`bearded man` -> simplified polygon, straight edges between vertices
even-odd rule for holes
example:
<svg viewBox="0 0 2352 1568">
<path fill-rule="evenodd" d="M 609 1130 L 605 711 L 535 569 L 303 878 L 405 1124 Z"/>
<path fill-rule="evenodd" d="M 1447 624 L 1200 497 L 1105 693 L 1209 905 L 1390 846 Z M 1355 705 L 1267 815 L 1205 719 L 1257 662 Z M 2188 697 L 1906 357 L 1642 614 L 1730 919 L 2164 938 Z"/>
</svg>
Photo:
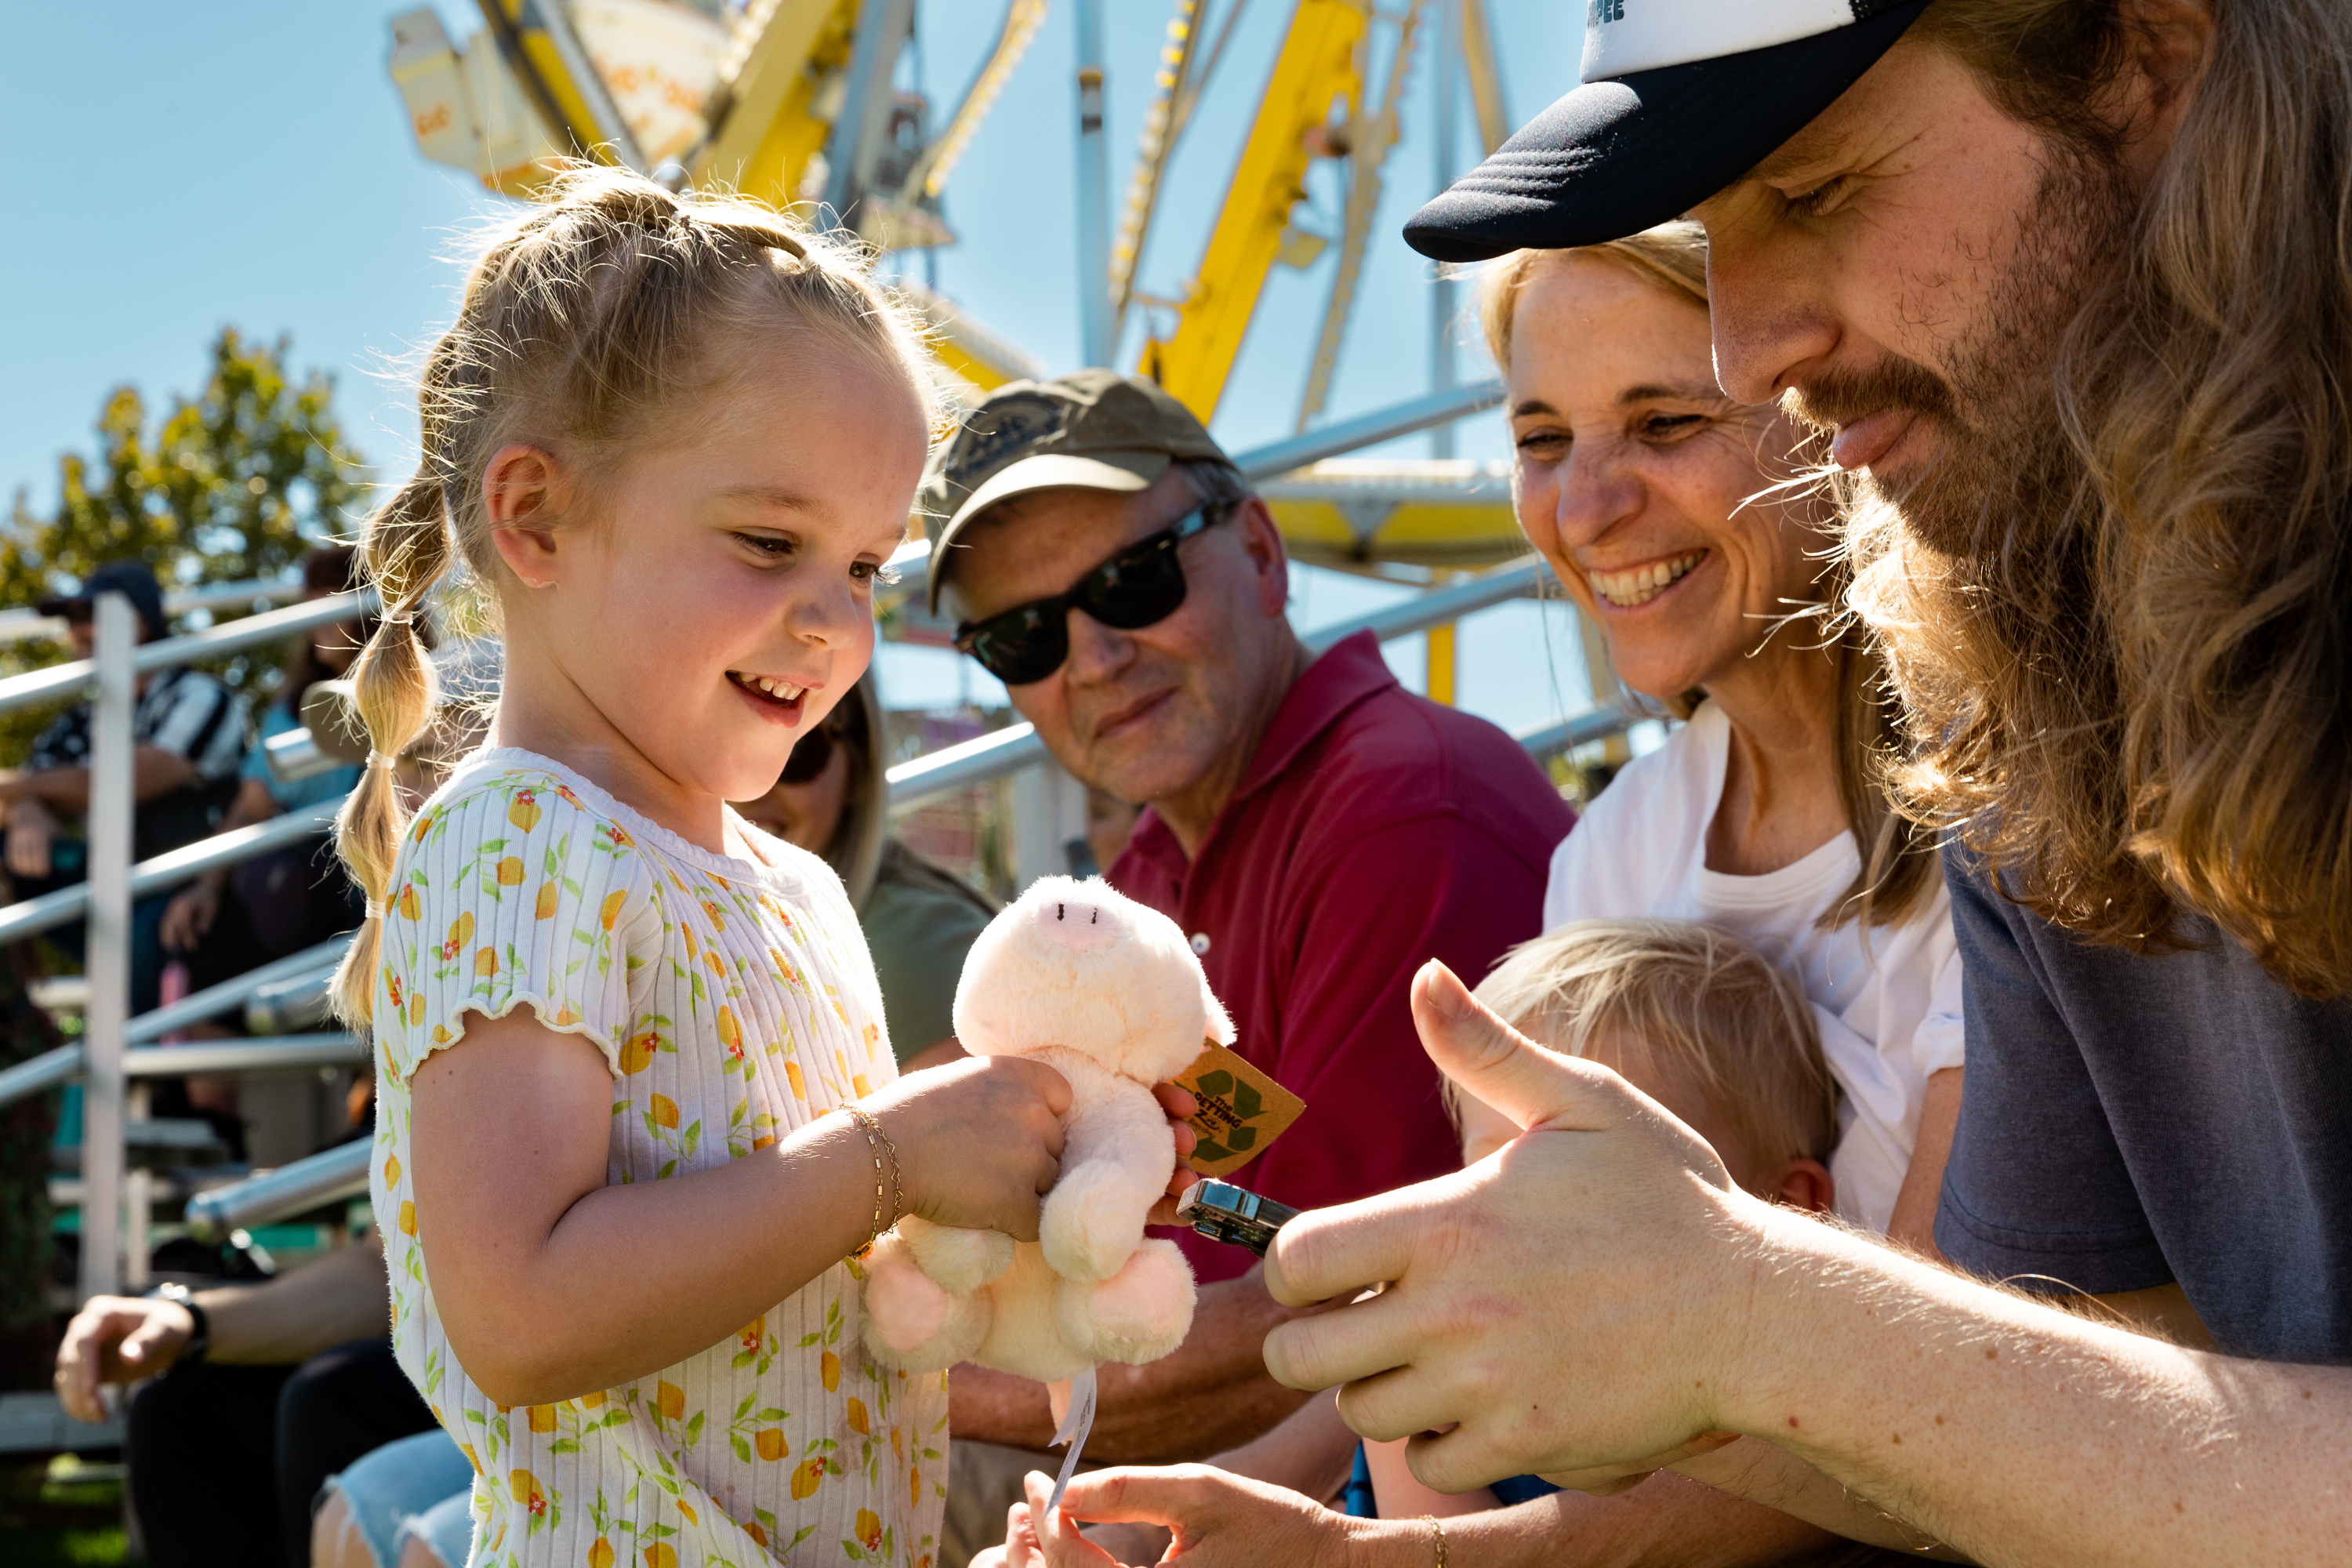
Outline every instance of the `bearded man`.
<svg viewBox="0 0 2352 1568">
<path fill-rule="evenodd" d="M 1368 1438 L 1414 1436 L 1414 1472 L 1449 1493 L 1529 1469 L 1605 1491 L 1666 1467 L 1860 1538 L 2008 1563 L 2221 1563 L 2333 1558 L 2352 1524 L 2337 1450 L 2352 1416 L 2352 8 L 2336 0 L 1602 0 L 1590 9 L 1581 87 L 1413 220 L 1412 243 L 1444 260 L 1602 241 L 1691 209 L 1707 228 L 1718 378 L 1743 403 L 1783 395 L 1826 429 L 1853 495 L 1853 605 L 1883 636 L 1915 729 L 1903 782 L 1953 846 L 1946 866 L 1967 974 L 1969 1079 L 1936 1234 L 1956 1265 L 2018 1289 L 1979 1284 L 1741 1196 L 1704 1144 L 1605 1071 L 1534 1051 L 1434 965 L 1416 982 L 1417 1020 L 1441 1068 L 1529 1130 L 1496 1159 L 1454 1178 L 1293 1221 L 1269 1258 L 1268 1286 L 1290 1304 L 1388 1292 L 1272 1332 L 1268 1364 L 1296 1387 L 1343 1384 L 1340 1411 Z"/>
</svg>

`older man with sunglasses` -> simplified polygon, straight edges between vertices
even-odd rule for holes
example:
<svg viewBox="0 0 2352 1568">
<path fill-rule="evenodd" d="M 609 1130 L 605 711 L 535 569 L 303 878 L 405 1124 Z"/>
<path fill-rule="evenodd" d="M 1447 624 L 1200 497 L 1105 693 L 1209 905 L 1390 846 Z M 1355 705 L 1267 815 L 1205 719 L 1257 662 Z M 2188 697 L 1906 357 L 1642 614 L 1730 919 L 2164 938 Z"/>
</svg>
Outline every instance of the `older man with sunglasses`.
<svg viewBox="0 0 2352 1568">
<path fill-rule="evenodd" d="M 933 605 L 943 589 L 961 621 L 957 645 L 998 676 L 1062 766 L 1092 787 L 1147 807 L 1108 880 L 1180 921 L 1240 1029 L 1239 1051 L 1307 1101 L 1304 1117 L 1237 1179 L 1297 1206 L 1345 1202 L 1454 1169 L 1459 1151 L 1407 1004 L 1411 974 L 1432 956 L 1481 975 L 1510 944 L 1538 934 L 1548 855 L 1574 820 L 1541 771 L 1496 727 L 1406 692 L 1367 633 L 1311 657 L 1286 620 L 1287 563 L 1274 519 L 1197 419 L 1157 385 L 1085 370 L 1055 381 L 1003 387 L 969 417 L 926 499 L 934 519 Z M 1198 1459 L 1265 1432 L 1300 1402 L 1266 1377 L 1259 1343 L 1282 1317 L 1244 1252 L 1180 1236 L 1204 1286 L 1191 1340 L 1167 1360 L 1139 1369 L 1106 1368 L 1089 1458 L 1141 1462 Z M 953 1426 L 958 1436 L 1042 1447 L 1053 1430 L 1041 1386 L 967 1367 L 957 1372 Z"/>
</svg>

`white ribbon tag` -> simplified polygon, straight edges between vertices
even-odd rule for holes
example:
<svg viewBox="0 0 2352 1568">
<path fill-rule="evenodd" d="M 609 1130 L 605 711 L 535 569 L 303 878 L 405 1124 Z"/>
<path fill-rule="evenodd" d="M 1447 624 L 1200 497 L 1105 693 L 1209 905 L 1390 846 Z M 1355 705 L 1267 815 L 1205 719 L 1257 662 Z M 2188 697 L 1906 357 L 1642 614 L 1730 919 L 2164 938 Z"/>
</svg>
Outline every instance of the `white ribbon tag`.
<svg viewBox="0 0 2352 1568">
<path fill-rule="evenodd" d="M 1091 1363 L 1073 1378 L 1065 1415 L 1052 1441 L 1054 1446 L 1069 1445 L 1051 1495 L 1048 1512 L 1058 1510 L 1062 1497 L 1075 1471 L 1097 1414 L 1097 1381 L 1096 1366 Z"/>
</svg>

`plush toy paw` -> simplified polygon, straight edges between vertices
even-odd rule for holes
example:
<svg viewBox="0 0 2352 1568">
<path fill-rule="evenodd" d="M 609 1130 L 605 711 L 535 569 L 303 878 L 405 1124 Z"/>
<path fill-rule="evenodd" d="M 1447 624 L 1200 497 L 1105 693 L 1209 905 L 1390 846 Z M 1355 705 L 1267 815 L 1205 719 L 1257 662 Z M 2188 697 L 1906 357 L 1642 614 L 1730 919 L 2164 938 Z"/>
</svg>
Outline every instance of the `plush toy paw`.
<svg viewBox="0 0 2352 1568">
<path fill-rule="evenodd" d="M 943 1226 L 913 1215 L 900 1220 L 895 1229 L 922 1272 L 953 1296 L 967 1295 L 994 1281 L 1013 1265 L 1015 1245 L 1013 1238 L 996 1231 Z"/>
<path fill-rule="evenodd" d="M 1149 1194 L 1139 1204 L 1134 1184 L 1122 1168 L 1107 1163 L 1081 1164 L 1066 1171 L 1043 1204 L 1039 1238 L 1046 1261 L 1065 1279 L 1090 1281 L 1108 1280 L 1119 1273 L 1142 1242 Z"/>
<path fill-rule="evenodd" d="M 991 1314 L 989 1298 L 983 1293 L 952 1294 L 923 1271 L 905 1239 L 892 1232 L 880 1238 L 865 1264 L 866 1348 L 872 1359 L 887 1368 L 912 1373 L 940 1371 L 968 1358 L 986 1337 Z"/>
<path fill-rule="evenodd" d="M 1169 1353 L 1181 1343 L 1192 1323 L 1196 1290 L 1189 1266 L 1174 1243 L 1155 1237 L 1145 1241 L 1114 1277 L 1093 1283 L 1065 1278 L 1055 1294 L 1055 1325 L 1069 1346 L 1092 1360 L 1142 1363 Z"/>
</svg>

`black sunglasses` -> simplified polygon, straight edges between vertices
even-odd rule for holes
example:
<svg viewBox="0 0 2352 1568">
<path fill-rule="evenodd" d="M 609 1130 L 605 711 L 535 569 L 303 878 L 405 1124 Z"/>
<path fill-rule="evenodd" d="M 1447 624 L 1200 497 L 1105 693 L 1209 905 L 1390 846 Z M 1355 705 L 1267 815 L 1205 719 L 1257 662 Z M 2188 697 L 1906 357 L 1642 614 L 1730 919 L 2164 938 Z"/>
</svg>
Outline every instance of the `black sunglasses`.
<svg viewBox="0 0 2352 1568">
<path fill-rule="evenodd" d="M 1044 679 L 1062 665 L 1069 652 L 1067 612 L 1077 607 L 1106 626 L 1129 631 L 1155 625 L 1175 612 L 1185 601 L 1187 587 L 1177 546 L 1230 515 L 1234 507 L 1231 500 L 1203 502 L 1171 525 L 1094 567 L 1067 593 L 1022 605 L 976 623 L 959 626 L 954 646 L 1008 685 L 1024 685 Z"/>
</svg>

